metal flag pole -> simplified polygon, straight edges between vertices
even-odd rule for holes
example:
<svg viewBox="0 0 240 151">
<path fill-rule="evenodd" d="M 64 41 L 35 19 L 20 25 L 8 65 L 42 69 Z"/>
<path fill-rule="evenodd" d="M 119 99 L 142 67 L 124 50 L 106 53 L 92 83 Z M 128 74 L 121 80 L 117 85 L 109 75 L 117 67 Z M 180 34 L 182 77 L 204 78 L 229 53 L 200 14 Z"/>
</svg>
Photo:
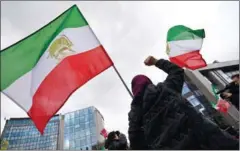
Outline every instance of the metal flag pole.
<svg viewBox="0 0 240 151">
<path fill-rule="evenodd" d="M 114 64 L 113 67 L 117 74 L 120 79 L 125 87 L 132 98 L 133 98 L 133 96 L 131 92 L 124 81 L 120 74 Z"/>
<path fill-rule="evenodd" d="M 128 88 L 126 84 L 119 73 L 114 64 L 112 65 L 118 76 L 124 85 L 131 97 L 133 98 L 133 96 L 131 92 Z M 100 41 L 95 34 L 94 33 L 92 29 L 93 28 L 90 28 L 92 33 L 94 34 L 92 35 L 95 35 L 95 36 L 99 43 L 100 43 Z M 109 58 L 111 60 L 110 56 L 109 56 L 105 50 L 104 48 L 105 55 L 106 54 Z M 80 11 L 79 8 L 78 11 Z"/>
</svg>

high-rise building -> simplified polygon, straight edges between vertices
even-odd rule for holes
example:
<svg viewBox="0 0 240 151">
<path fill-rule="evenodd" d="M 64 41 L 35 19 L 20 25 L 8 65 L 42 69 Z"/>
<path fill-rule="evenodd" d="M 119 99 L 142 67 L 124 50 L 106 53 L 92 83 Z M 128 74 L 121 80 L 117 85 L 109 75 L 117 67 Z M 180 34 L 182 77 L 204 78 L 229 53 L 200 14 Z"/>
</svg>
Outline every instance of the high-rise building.
<svg viewBox="0 0 240 151">
<path fill-rule="evenodd" d="M 31 119 L 27 118 L 12 118 L 6 121 L 5 127 L 1 136 L 1 140 L 6 140 L 9 144 L 8 149 L 13 150 L 58 150 L 56 149 L 65 150 L 96 150 L 101 148 L 104 144 L 104 137 L 100 134 L 102 129 L 104 129 L 104 121 L 103 117 L 99 111 L 94 107 L 89 107 L 61 115 L 57 115 L 53 117 L 47 125 L 44 131 L 44 135 L 40 135 L 39 131 L 35 127 Z"/>
<path fill-rule="evenodd" d="M 47 125 L 43 135 L 42 136 L 36 128 L 31 119 L 27 118 L 12 118 L 6 121 L 6 123 L 3 132 L 1 136 L 1 140 L 7 140 L 8 142 L 8 147 L 6 147 L 10 150 L 54 150 L 58 149 L 59 124 L 60 120 L 58 114 L 51 119 Z"/>
<path fill-rule="evenodd" d="M 206 67 L 197 70 L 191 71 L 193 70 L 185 70 L 185 80 L 188 84 L 190 86 L 195 89 L 196 92 L 199 93 L 200 98 L 199 100 L 206 110 L 206 111 L 210 116 L 214 116 L 220 113 L 223 118 L 223 122 L 228 125 L 233 126 L 234 128 L 238 130 L 239 128 L 239 112 L 234 105 L 231 105 L 228 111 L 229 112 L 225 114 L 218 112 L 216 112 L 216 110 L 212 108 L 212 103 L 216 104 L 217 102 L 216 98 L 213 92 L 213 84 L 219 90 L 224 88 L 225 86 L 231 82 L 231 76 L 235 74 L 239 73 L 239 60 L 235 60 L 237 61 L 218 62 L 216 61 L 212 64 L 210 64 Z"/>
<path fill-rule="evenodd" d="M 94 150 L 99 149 L 104 142 L 104 137 L 100 135 L 101 130 L 104 128 L 104 122 L 103 117 L 99 111 L 95 108 L 94 107 L 91 107 L 68 113 L 64 115 L 63 114 L 64 120 L 64 130 L 63 149 L 66 150 Z"/>
</svg>

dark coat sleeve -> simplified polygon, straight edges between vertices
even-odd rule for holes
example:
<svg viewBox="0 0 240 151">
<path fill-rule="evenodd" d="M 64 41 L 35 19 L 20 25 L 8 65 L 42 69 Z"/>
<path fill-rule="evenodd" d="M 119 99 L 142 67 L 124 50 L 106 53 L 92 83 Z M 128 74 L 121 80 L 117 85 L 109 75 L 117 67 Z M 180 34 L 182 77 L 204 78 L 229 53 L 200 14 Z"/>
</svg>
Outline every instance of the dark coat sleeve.
<svg viewBox="0 0 240 151">
<path fill-rule="evenodd" d="M 239 150 L 239 144 L 238 140 L 234 138 L 234 137 L 223 131 L 217 126 L 208 121 L 209 120 L 204 119 L 201 125 L 200 129 L 203 136 L 202 137 L 205 142 L 206 143 L 202 143 L 208 148 L 212 150 Z M 198 137 L 197 135 L 196 137 Z"/>
<path fill-rule="evenodd" d="M 227 133 L 223 131 L 214 123 L 210 120 L 206 118 L 205 119 L 202 115 L 195 111 L 193 107 L 188 105 L 185 105 L 181 104 L 181 105 L 186 112 L 193 127 L 193 134 L 195 139 L 197 140 L 198 144 L 204 148 L 211 150 L 239 150 L 239 144 L 238 140 L 231 136 Z"/>
<path fill-rule="evenodd" d="M 142 105 L 141 101 L 136 98 L 135 98 L 131 104 L 131 109 L 128 115 L 129 117 L 129 127 L 128 131 L 130 144 L 130 149 L 133 150 L 140 150 L 147 149 L 145 144 L 145 140 L 144 133 L 142 126 Z"/>
<path fill-rule="evenodd" d="M 175 64 L 163 59 L 159 59 L 155 66 L 167 73 L 168 75 L 165 81 L 164 80 L 164 85 L 169 88 L 176 91 L 177 92 L 181 94 L 184 81 L 184 70 Z"/>
<path fill-rule="evenodd" d="M 239 94 L 232 94 L 230 101 L 231 101 L 234 106 L 235 104 L 235 106 L 239 111 Z"/>
</svg>

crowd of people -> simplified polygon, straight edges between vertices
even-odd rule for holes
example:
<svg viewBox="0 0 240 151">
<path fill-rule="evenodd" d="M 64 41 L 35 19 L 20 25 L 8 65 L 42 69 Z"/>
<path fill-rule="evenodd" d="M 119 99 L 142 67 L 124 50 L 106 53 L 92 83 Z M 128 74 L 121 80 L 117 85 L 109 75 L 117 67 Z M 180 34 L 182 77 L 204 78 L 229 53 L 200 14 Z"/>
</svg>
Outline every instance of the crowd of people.
<svg viewBox="0 0 240 151">
<path fill-rule="evenodd" d="M 131 109 L 128 116 L 129 124 L 128 132 L 129 142 L 129 146 L 127 141 L 126 136 L 118 131 L 114 131 L 109 133 L 105 143 L 105 148 L 109 150 L 125 150 L 129 149 L 134 150 L 152 150 L 154 149 L 159 150 L 163 149 L 172 150 L 186 150 L 190 149 L 199 150 L 206 149 L 213 150 L 239 150 L 239 140 L 228 133 L 220 129 L 217 124 L 206 118 L 201 114 L 196 111 L 193 107 L 181 94 L 184 81 L 184 70 L 176 65 L 166 60 L 162 59 L 158 60 L 151 56 L 150 56 L 143 62 L 148 66 L 155 66 L 168 74 L 166 80 L 155 85 L 152 82 L 146 75 L 138 75 L 133 78 L 132 83 L 132 92 L 134 96 L 131 105 Z M 220 93 L 222 97 L 228 100 L 238 108 L 239 102 L 239 75 L 233 76 L 233 82 L 222 91 Z"/>
</svg>

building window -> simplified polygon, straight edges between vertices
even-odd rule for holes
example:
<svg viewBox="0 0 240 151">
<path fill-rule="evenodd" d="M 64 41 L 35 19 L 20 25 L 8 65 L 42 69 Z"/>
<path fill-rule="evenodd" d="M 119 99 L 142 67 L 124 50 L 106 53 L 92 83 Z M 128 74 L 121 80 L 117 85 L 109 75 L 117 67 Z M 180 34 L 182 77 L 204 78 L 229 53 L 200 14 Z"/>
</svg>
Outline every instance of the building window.
<svg viewBox="0 0 240 151">
<path fill-rule="evenodd" d="M 91 138 L 89 134 L 87 137 L 86 135 L 86 144 L 89 145 L 91 144 Z"/>
<path fill-rule="evenodd" d="M 80 141 L 81 146 L 86 144 L 86 142 L 85 138 L 81 138 Z"/>
<path fill-rule="evenodd" d="M 80 123 L 84 123 L 85 121 L 85 120 L 84 116 L 81 116 L 79 121 Z"/>
<path fill-rule="evenodd" d="M 80 139 L 76 139 L 75 141 L 75 145 L 76 147 L 80 147 Z"/>
<path fill-rule="evenodd" d="M 91 143 L 92 145 L 96 144 L 96 136 L 92 136 L 91 139 Z"/>
<path fill-rule="evenodd" d="M 80 132 L 78 131 L 79 132 L 75 132 L 75 139 L 80 138 Z"/>
<path fill-rule="evenodd" d="M 186 84 L 184 87 L 183 85 L 182 94 L 183 95 L 187 93 L 191 91 L 190 90 Z"/>
<path fill-rule="evenodd" d="M 86 133 L 86 135 L 90 135 L 90 129 L 88 127 L 85 131 Z"/>
<path fill-rule="evenodd" d="M 74 141 L 70 141 L 70 148 L 75 148 L 75 146 Z"/>
<path fill-rule="evenodd" d="M 195 98 L 188 101 L 195 107 L 201 103 Z"/>
</svg>

